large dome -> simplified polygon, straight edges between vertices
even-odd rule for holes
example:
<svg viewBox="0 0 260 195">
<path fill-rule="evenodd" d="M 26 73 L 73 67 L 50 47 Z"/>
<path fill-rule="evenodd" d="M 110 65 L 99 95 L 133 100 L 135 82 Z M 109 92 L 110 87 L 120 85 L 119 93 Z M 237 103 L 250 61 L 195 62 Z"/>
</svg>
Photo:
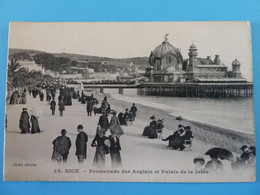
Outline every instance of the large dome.
<svg viewBox="0 0 260 195">
<path fill-rule="evenodd" d="M 162 44 L 157 47 L 152 51 L 149 59 L 150 65 L 153 65 L 155 59 L 161 59 L 165 57 L 166 56 L 173 56 L 178 62 L 182 62 L 183 60 L 183 58 L 181 54 L 178 49 L 173 46 L 166 40 L 162 42 Z"/>
</svg>

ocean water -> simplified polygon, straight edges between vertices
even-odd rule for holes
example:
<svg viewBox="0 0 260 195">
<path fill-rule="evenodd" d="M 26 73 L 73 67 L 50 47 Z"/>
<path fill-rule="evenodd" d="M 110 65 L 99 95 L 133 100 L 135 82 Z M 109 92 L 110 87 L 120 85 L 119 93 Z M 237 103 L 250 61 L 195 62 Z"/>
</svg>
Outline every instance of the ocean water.
<svg viewBox="0 0 260 195">
<path fill-rule="evenodd" d="M 201 98 L 188 98 L 170 97 L 148 96 L 143 96 L 137 95 L 137 89 L 124 89 L 124 94 L 118 94 L 118 89 L 104 89 L 104 93 L 110 94 L 114 99 L 116 99 L 134 103 L 134 102 L 142 105 L 161 109 L 167 112 L 172 115 L 177 116 L 181 116 L 186 119 L 196 121 L 213 125 L 229 129 L 236 131 L 254 134 L 255 130 L 254 125 L 254 98 L 229 98 L 223 99 Z"/>
</svg>

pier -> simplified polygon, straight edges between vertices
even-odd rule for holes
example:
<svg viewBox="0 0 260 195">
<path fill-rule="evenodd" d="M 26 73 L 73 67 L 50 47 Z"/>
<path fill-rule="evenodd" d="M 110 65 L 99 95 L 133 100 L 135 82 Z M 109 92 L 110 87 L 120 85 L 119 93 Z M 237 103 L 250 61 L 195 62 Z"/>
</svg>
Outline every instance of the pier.
<svg viewBox="0 0 260 195">
<path fill-rule="evenodd" d="M 181 84 L 181 83 L 176 84 L 156 83 L 144 83 L 138 86 L 138 94 L 141 95 L 152 95 L 161 96 L 184 97 L 203 97 L 218 98 L 241 97 L 252 97 L 253 95 L 253 83 L 247 83 L 249 82 L 245 83 L 185 83 Z"/>
<path fill-rule="evenodd" d="M 168 96 L 171 97 L 199 97 L 204 98 L 202 97 L 213 98 L 221 98 L 244 97 L 252 97 L 254 93 L 253 90 L 253 83 L 248 82 L 240 83 L 235 82 L 233 83 L 153 83 L 131 84 L 84 84 L 84 89 L 90 89 L 94 88 L 99 89 L 100 93 L 104 93 L 104 89 L 109 88 L 113 88 L 118 89 L 118 94 L 124 94 L 124 89 L 135 88 L 137 89 L 137 94 L 140 95 Z"/>
</svg>

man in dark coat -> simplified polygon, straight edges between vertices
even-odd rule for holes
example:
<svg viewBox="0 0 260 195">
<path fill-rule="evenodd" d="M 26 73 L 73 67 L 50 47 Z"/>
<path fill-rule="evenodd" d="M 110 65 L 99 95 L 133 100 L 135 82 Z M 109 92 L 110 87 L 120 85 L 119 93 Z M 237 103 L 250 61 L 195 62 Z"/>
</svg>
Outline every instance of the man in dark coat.
<svg viewBox="0 0 260 195">
<path fill-rule="evenodd" d="M 107 129 L 109 125 L 109 121 L 107 116 L 105 112 L 102 112 L 102 114 L 99 119 L 98 126 L 99 124 L 102 129 Z"/>
<path fill-rule="evenodd" d="M 29 119 L 29 115 L 27 111 L 27 108 L 23 108 L 23 110 L 21 114 L 19 126 L 20 130 L 21 128 L 21 132 L 22 134 L 29 133 L 30 133 L 30 126 Z"/>
<path fill-rule="evenodd" d="M 40 94 L 40 101 L 43 101 L 44 97 L 44 95 L 42 91 Z"/>
<path fill-rule="evenodd" d="M 135 120 L 137 109 L 135 105 L 135 103 L 133 103 L 131 109 L 130 110 L 133 116 L 133 121 L 135 121 Z"/>
<path fill-rule="evenodd" d="M 50 108 L 52 112 L 52 115 L 55 115 L 55 111 L 56 103 L 54 99 L 50 102 Z"/>
<path fill-rule="evenodd" d="M 78 159 L 78 163 L 80 164 L 84 162 L 84 158 L 85 160 L 87 157 L 87 149 L 88 135 L 83 131 L 83 127 L 82 125 L 78 125 L 77 129 L 79 133 L 77 136 L 76 141 L 76 155 Z"/>
<path fill-rule="evenodd" d="M 59 102 L 59 106 L 60 116 L 63 116 L 63 112 L 65 109 L 65 105 L 63 101 L 62 100 Z"/>
<path fill-rule="evenodd" d="M 183 127 L 180 123 L 178 126 L 178 130 L 176 131 L 171 135 L 164 139 L 161 140 L 166 141 L 170 140 L 169 141 L 167 148 L 168 147 L 173 147 L 173 144 L 174 146 L 175 144 L 174 149 L 178 149 L 175 147 L 179 147 L 176 145 L 176 140 L 179 140 L 180 138 L 180 136 L 183 132 Z"/>
<path fill-rule="evenodd" d="M 65 163 L 67 162 L 67 158 L 69 153 L 69 149 L 71 148 L 71 142 L 70 138 L 66 136 L 67 131 L 64 129 L 62 129 L 61 132 L 61 136 L 59 136 L 52 142 L 54 146 L 54 150 L 53 153 L 52 160 L 57 160 L 59 162 L 63 161 Z"/>
<path fill-rule="evenodd" d="M 93 107 L 94 104 L 92 98 L 88 98 L 90 99 L 87 101 L 87 112 L 88 116 L 91 116 L 92 115 Z"/>
</svg>

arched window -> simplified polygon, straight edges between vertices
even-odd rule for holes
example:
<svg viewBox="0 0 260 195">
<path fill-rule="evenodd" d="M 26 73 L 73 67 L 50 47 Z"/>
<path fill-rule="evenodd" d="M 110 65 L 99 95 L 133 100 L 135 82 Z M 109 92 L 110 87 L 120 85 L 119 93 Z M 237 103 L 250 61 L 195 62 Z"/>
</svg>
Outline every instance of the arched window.
<svg viewBox="0 0 260 195">
<path fill-rule="evenodd" d="M 157 71 L 161 71 L 161 60 L 160 59 L 156 59 L 155 63 L 156 65 L 156 69 Z"/>
</svg>

